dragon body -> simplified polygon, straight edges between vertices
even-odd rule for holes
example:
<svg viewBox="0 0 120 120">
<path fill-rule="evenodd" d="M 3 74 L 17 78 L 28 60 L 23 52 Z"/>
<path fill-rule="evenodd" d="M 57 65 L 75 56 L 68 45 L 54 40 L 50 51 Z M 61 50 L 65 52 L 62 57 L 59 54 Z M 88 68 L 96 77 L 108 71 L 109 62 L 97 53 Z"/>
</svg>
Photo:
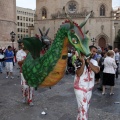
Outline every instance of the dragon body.
<svg viewBox="0 0 120 120">
<path fill-rule="evenodd" d="M 27 56 L 22 67 L 23 72 L 24 76 L 28 83 L 30 85 L 34 87 L 43 86 L 52 86 L 54 85 L 63 77 L 65 70 L 67 62 L 67 58 L 68 48 L 67 49 L 68 43 L 68 38 L 64 37 L 66 36 L 65 33 L 66 30 L 64 29 L 60 29 L 58 33 L 55 40 L 54 41 L 51 47 L 45 54 L 45 55 L 34 60 L 30 52 Z M 67 35 L 67 32 L 66 33 Z"/>
<path fill-rule="evenodd" d="M 31 51 L 33 51 L 33 49 L 27 49 L 30 51 L 27 56 L 22 66 L 23 74 L 28 84 L 29 85 L 35 87 L 44 86 L 42 87 L 47 87 L 52 86 L 59 82 L 62 78 L 64 75 L 66 69 L 67 61 L 68 49 L 68 45 L 70 44 L 76 49 L 79 54 L 81 53 L 87 56 L 91 55 L 90 54 L 89 47 L 89 38 L 82 32 L 81 28 L 77 24 L 73 22 L 71 25 L 71 22 L 68 20 L 61 25 L 56 35 L 55 39 L 52 44 L 48 51 L 41 57 L 40 56 L 36 57 L 34 55 Z M 25 48 L 30 48 L 27 46 L 31 45 L 31 42 L 28 42 L 31 40 L 26 40 L 24 37 L 23 42 Z M 39 39 L 35 38 L 38 39 L 35 41 L 39 41 Z M 83 22 L 81 25 L 83 26 Z"/>
</svg>

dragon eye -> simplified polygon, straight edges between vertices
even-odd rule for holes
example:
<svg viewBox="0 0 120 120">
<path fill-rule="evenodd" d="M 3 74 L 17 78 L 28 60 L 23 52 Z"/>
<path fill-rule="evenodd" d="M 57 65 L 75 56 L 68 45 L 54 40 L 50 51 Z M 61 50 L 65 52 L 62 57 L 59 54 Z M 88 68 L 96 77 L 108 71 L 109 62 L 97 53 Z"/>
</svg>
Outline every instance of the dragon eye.
<svg viewBox="0 0 120 120">
<path fill-rule="evenodd" d="M 78 41 L 74 38 L 72 38 L 72 41 L 75 45 L 77 42 Z"/>
<path fill-rule="evenodd" d="M 76 32 L 74 30 L 70 30 L 72 31 L 70 32 L 74 34 Z"/>
</svg>

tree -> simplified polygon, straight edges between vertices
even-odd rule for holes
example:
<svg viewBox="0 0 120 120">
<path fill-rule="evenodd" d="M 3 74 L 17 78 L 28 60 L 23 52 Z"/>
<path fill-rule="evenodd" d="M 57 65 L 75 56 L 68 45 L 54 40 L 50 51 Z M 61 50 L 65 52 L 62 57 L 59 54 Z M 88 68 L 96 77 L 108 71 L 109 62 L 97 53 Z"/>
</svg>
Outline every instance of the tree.
<svg viewBox="0 0 120 120">
<path fill-rule="evenodd" d="M 119 28 L 118 33 L 115 40 L 119 42 L 120 42 L 120 30 Z"/>
</svg>

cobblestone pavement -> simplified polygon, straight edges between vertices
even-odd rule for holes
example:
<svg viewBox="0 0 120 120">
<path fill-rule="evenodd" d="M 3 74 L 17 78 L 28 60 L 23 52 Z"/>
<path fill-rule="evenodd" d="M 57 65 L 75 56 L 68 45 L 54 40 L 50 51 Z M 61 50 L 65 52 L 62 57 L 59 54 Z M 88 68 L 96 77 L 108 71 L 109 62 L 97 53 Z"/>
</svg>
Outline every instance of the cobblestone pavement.
<svg viewBox="0 0 120 120">
<path fill-rule="evenodd" d="M 46 88 L 40 88 L 36 91 L 34 93 L 34 106 L 32 107 L 22 103 L 21 88 L 20 82 L 19 69 L 18 70 L 16 65 L 14 68 L 14 79 L 8 79 L 4 78 L 6 77 L 5 71 L 1 74 L 0 75 L 0 120 L 76 120 L 77 110 L 77 104 L 74 92 L 73 86 L 73 82 L 74 76 L 69 74 L 70 75 L 65 75 L 63 79 L 56 85 L 51 88 L 52 89 Z M 95 87 L 93 91 L 93 94 L 89 111 L 89 120 L 120 120 L 120 104 L 116 104 L 113 102 L 120 102 L 120 75 L 119 77 L 116 81 L 115 90 L 114 88 L 115 95 L 111 96 L 109 94 L 109 88 L 107 88 L 107 90 L 108 94 L 103 96 L 100 91 L 97 90 L 97 85 L 95 85 Z M 41 112 L 42 112 L 45 111 L 47 115 L 42 115 Z"/>
</svg>

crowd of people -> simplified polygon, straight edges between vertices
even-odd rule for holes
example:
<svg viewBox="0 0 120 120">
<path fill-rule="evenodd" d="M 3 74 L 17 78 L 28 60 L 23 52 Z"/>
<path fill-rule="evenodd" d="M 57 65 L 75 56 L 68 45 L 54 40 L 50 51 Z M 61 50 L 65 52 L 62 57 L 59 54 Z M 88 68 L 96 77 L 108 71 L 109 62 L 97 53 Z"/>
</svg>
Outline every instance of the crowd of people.
<svg viewBox="0 0 120 120">
<path fill-rule="evenodd" d="M 6 73 L 6 79 L 10 78 L 13 79 L 14 79 L 13 72 L 13 67 L 15 64 L 13 63 L 17 62 L 19 66 L 20 70 L 21 80 L 22 89 L 23 103 L 27 103 L 31 106 L 33 106 L 32 98 L 33 96 L 33 87 L 28 86 L 25 79 L 24 78 L 23 74 L 22 73 L 22 67 L 21 69 L 24 60 L 26 56 L 26 50 L 23 50 L 21 43 L 19 43 L 19 50 L 17 51 L 10 46 L 7 47 L 7 49 L 0 49 L 0 72 L 2 75 L 3 71 L 3 67 L 5 67 Z"/>
<path fill-rule="evenodd" d="M 6 47 L 5 49 L 1 49 L 0 47 L 0 73 L 4 72 L 3 71 L 3 67 L 6 67 L 6 78 L 11 77 L 13 79 L 14 78 L 13 75 L 13 68 L 14 64 L 16 61 L 16 53 L 15 49 L 14 49 L 10 46 L 8 46 L 6 50 Z"/>
<path fill-rule="evenodd" d="M 120 58 L 120 54 L 118 50 L 118 48 L 113 49 L 112 46 L 109 45 L 103 52 L 102 50 L 100 56 L 101 54 L 101 56 L 97 58 L 96 56 L 96 59 L 100 68 L 100 73 L 99 71 L 98 75 L 95 75 L 96 83 L 97 84 L 99 84 L 98 90 L 102 91 L 102 95 L 105 95 L 106 94 L 105 89 L 106 91 L 106 86 L 110 86 L 110 95 L 113 95 L 114 94 L 113 90 L 115 83 L 115 79 L 119 78 L 118 77 L 118 71 Z"/>
<path fill-rule="evenodd" d="M 103 51 L 99 46 L 98 48 L 96 47 L 97 50 L 93 57 L 94 60 L 96 60 L 100 69 L 100 71 L 99 72 L 95 74 L 95 84 L 98 84 L 98 90 L 103 91 L 102 93 L 103 95 L 107 94 L 105 92 L 105 87 L 106 85 L 113 86 L 114 86 L 115 82 L 113 81 L 118 78 L 118 72 L 120 57 L 120 52 L 117 47 L 113 49 L 111 45 L 108 45 Z M 66 74 L 70 74 L 75 75 L 75 71 L 76 71 L 75 65 L 77 61 L 78 56 L 77 51 L 76 51 L 73 49 L 69 49 L 68 54 L 68 61 L 67 65 Z M 113 90 L 113 87 L 111 87 L 111 94 L 114 94 L 112 90 Z M 113 74 L 112 75 L 112 76 L 109 75 Z M 107 77 L 109 76 L 110 78 Z M 111 78 L 111 82 L 110 80 Z"/>
<path fill-rule="evenodd" d="M 102 51 L 100 47 L 97 48 L 96 46 L 91 45 L 89 48 L 91 53 L 90 57 L 86 58 L 82 53 L 80 57 L 78 54 L 74 49 L 69 49 L 68 54 L 68 61 L 66 70 L 66 74 L 70 74 L 75 75 L 74 82 L 74 89 L 78 105 L 78 113 L 77 120 L 83 120 L 81 119 L 87 120 L 88 118 L 88 111 L 92 94 L 92 90 L 95 84 L 97 84 L 99 85 L 98 90 L 102 90 L 101 94 L 104 95 L 106 94 L 106 86 L 110 86 L 110 95 L 114 95 L 114 91 L 115 79 L 119 78 L 118 77 L 118 71 L 120 58 L 120 54 L 118 48 L 112 49 L 112 46 L 110 45 L 105 49 L 103 50 Z M 32 102 L 33 96 L 33 87 L 28 86 L 26 81 L 22 73 L 22 69 L 21 68 L 26 56 L 28 52 L 27 50 L 23 49 L 22 44 L 21 42 L 19 45 L 19 49 L 20 48 L 15 54 L 11 46 L 8 46 L 8 48 L 4 50 L 0 49 L 0 71 L 2 75 L 2 67 L 6 67 L 6 79 L 10 78 L 13 79 L 13 72 L 14 60 L 16 59 L 18 64 L 20 68 L 21 80 L 22 89 L 23 103 L 27 103 L 31 106 L 33 106 L 33 100 Z M 41 54 L 44 54 L 43 50 Z"/>
</svg>

